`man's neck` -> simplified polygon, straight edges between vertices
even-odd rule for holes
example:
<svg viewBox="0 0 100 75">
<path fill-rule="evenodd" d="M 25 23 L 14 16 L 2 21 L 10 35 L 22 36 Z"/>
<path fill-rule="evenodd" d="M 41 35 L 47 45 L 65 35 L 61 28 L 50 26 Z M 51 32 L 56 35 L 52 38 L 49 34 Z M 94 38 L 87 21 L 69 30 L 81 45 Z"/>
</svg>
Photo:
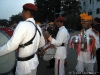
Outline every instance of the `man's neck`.
<svg viewBox="0 0 100 75">
<path fill-rule="evenodd" d="M 62 24 L 60 27 L 59 25 L 59 28 L 63 26 Z"/>
<path fill-rule="evenodd" d="M 28 17 L 25 19 L 31 18 L 35 18 L 31 16 L 29 17 Z"/>
<path fill-rule="evenodd" d="M 85 30 L 85 31 L 91 28 L 91 27 L 83 30 Z"/>
</svg>

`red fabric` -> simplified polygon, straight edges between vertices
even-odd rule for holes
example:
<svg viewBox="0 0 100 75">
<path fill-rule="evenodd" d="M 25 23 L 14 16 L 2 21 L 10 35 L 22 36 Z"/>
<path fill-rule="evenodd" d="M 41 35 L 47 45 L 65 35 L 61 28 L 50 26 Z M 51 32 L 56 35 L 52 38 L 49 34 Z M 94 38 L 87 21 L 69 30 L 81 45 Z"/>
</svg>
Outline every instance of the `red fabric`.
<svg viewBox="0 0 100 75">
<path fill-rule="evenodd" d="M 69 47 L 72 47 L 72 37 L 69 42 Z"/>
<path fill-rule="evenodd" d="M 10 38 L 11 37 L 13 33 L 13 30 L 10 28 L 6 27 L 4 28 L 0 28 L 0 30 L 4 32 L 5 34 L 6 32 L 6 36 L 7 34 Z"/>
<path fill-rule="evenodd" d="M 55 20 L 58 21 L 65 21 L 67 20 L 63 17 L 59 17 Z"/>
<path fill-rule="evenodd" d="M 13 31 L 11 28 L 7 27 L 3 28 L 0 28 L 0 30 L 6 34 L 7 36 L 11 37 L 13 34 L 14 29 Z M 19 52 L 19 48 L 18 46 L 17 53 Z"/>
<path fill-rule="evenodd" d="M 58 75 L 59 75 L 60 63 L 60 58 L 58 61 Z"/>
<path fill-rule="evenodd" d="M 24 8 L 37 11 L 37 7 L 33 4 L 31 3 L 27 3 L 23 5 L 23 9 Z"/>
<path fill-rule="evenodd" d="M 90 37 L 92 38 L 92 44 L 88 47 L 90 47 L 90 53 L 92 59 L 93 50 L 95 49 L 95 38 L 94 37 Z M 90 36 L 91 36 L 91 35 L 90 34 Z"/>
</svg>

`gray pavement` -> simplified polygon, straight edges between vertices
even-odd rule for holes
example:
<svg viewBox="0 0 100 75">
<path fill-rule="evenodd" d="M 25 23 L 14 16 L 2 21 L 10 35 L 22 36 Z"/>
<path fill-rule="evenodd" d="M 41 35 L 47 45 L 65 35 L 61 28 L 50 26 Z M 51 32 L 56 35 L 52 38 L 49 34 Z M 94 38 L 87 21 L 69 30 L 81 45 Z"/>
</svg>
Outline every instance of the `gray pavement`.
<svg viewBox="0 0 100 75">
<path fill-rule="evenodd" d="M 67 61 L 68 59 L 68 64 L 65 68 L 65 75 L 76 75 L 75 72 L 76 72 L 75 67 L 77 62 L 76 58 L 77 60 L 77 55 L 76 51 L 75 51 L 72 49 L 68 49 L 68 54 Z M 48 61 L 45 61 L 41 58 L 39 58 L 40 63 L 37 70 L 37 75 L 54 75 L 54 69 L 47 69 L 46 66 L 50 64 L 49 63 Z M 96 73 L 97 69 L 96 70 L 97 67 L 96 62 L 95 64 L 94 70 Z M 95 74 L 94 73 L 94 75 L 95 75 Z"/>
<path fill-rule="evenodd" d="M 66 68 L 65 66 L 65 75 L 76 75 L 75 72 L 76 74 L 75 68 L 77 61 L 77 52 L 74 50 L 70 48 L 68 48 L 68 58 L 67 56 L 68 64 Z M 37 75 L 54 75 L 54 69 L 47 69 L 46 66 L 50 64 L 49 63 L 48 61 L 44 61 L 42 58 L 39 58 L 39 63 L 40 63 L 37 70 Z M 94 70 L 96 73 L 97 70 L 97 66 L 95 62 Z M 75 33 L 71 33 L 71 35 L 79 33 L 80 32 L 73 32 Z M 84 75 L 86 75 L 85 73 Z M 95 75 L 95 74 L 94 73 L 94 75 Z"/>
</svg>

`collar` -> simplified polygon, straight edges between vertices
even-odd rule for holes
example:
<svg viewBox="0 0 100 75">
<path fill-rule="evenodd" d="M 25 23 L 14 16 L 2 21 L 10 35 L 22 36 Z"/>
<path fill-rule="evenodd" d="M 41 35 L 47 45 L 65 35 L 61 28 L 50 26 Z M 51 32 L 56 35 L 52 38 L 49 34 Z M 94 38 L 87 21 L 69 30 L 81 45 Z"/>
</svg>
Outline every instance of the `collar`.
<svg viewBox="0 0 100 75">
<path fill-rule="evenodd" d="M 59 30 L 65 28 L 65 26 L 61 26 L 59 29 Z"/>
<path fill-rule="evenodd" d="M 28 21 L 32 21 L 34 24 L 35 22 L 34 18 L 29 18 L 25 20 Z"/>
<path fill-rule="evenodd" d="M 92 30 L 92 28 L 88 28 L 90 29 L 84 30 L 85 33 Z"/>
</svg>

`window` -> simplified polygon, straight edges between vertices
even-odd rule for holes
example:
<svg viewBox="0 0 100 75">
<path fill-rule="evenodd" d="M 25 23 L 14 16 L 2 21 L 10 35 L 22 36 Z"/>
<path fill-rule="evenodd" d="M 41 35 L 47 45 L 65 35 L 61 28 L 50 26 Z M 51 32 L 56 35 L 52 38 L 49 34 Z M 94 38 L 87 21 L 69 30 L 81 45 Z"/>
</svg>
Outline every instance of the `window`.
<svg viewBox="0 0 100 75">
<path fill-rule="evenodd" d="M 84 7 L 86 5 L 84 1 L 83 3 Z"/>
<path fill-rule="evenodd" d="M 92 12 L 88 12 L 88 15 L 92 15 Z"/>
<path fill-rule="evenodd" d="M 99 14 L 100 12 L 100 8 L 97 8 L 96 13 L 97 14 Z"/>
<path fill-rule="evenodd" d="M 91 4 L 91 0 L 90 0 L 90 4 Z"/>
<path fill-rule="evenodd" d="M 97 2 L 100 1 L 100 0 L 97 0 Z"/>
</svg>

